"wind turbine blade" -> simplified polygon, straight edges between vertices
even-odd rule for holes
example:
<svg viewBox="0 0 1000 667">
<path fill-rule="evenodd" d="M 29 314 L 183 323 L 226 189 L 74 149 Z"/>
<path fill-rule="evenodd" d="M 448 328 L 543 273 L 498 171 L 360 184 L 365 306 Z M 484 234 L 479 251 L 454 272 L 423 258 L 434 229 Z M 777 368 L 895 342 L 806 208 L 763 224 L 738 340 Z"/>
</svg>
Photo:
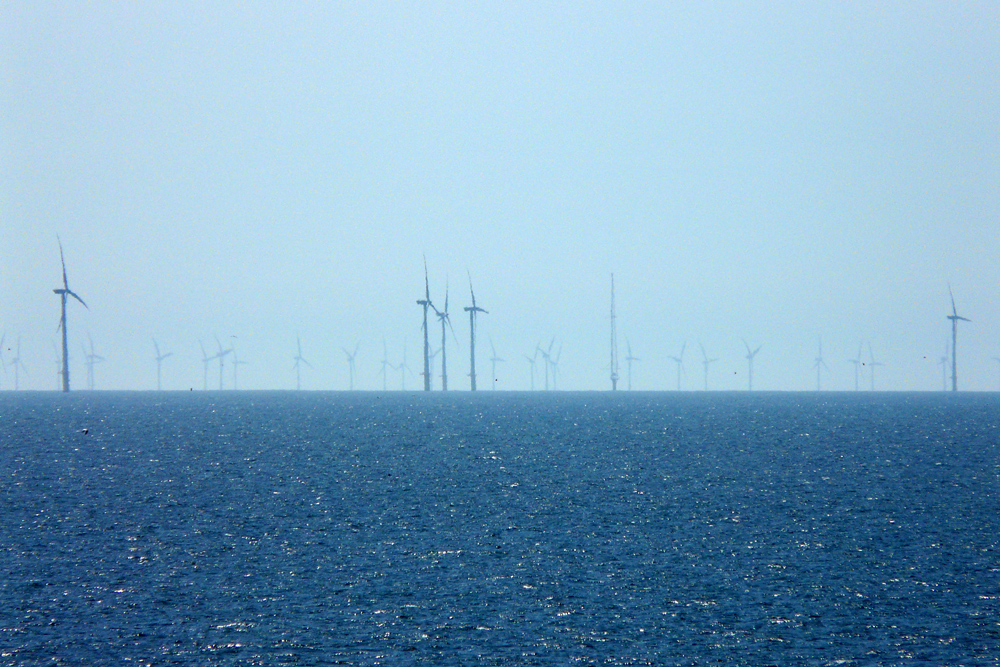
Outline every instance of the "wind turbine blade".
<svg viewBox="0 0 1000 667">
<path fill-rule="evenodd" d="M 751 352 L 748 344 L 745 338 L 741 340 L 743 341 L 747 351 L 748 356 Z"/>
<path fill-rule="evenodd" d="M 79 301 L 83 306 L 89 310 L 89 308 L 79 295 L 67 289 L 67 293 Z"/>
<path fill-rule="evenodd" d="M 425 277 L 425 299 L 430 303 L 429 288 L 429 283 L 427 265 L 426 258 L 425 254 L 423 258 L 424 259 Z"/>
<path fill-rule="evenodd" d="M 762 346 L 763 345 L 759 345 L 753 352 L 753 356 L 757 356 L 755 355 L 761 350 Z"/>
<path fill-rule="evenodd" d="M 467 269 L 469 280 L 470 292 L 472 301 L 472 305 L 475 310 L 476 307 L 476 302 L 473 288 L 471 278 L 471 272 Z"/>
<path fill-rule="evenodd" d="M 61 239 L 57 234 L 57 241 L 59 245 L 61 262 L 63 278 L 64 282 L 64 287 L 68 292 L 68 283 L 65 264 L 64 257 L 63 248 L 61 244 Z"/>
<path fill-rule="evenodd" d="M 949 281 L 948 287 L 949 289 L 949 294 L 953 310 L 953 315 L 957 317 L 957 312 L 951 286 Z"/>
</svg>

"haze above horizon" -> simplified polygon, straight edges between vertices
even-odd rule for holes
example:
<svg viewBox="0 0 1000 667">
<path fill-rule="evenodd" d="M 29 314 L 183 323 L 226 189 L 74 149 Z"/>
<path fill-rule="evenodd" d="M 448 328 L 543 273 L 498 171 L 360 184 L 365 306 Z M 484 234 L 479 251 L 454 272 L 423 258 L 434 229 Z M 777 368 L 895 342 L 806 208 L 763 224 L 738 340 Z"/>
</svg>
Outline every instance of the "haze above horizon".
<svg viewBox="0 0 1000 667">
<path fill-rule="evenodd" d="M 634 389 L 675 389 L 677 352 L 686 348 L 682 389 L 702 388 L 701 344 L 712 359 L 712 389 L 747 387 L 746 342 L 755 349 L 753 389 L 814 390 L 818 339 L 822 336 L 823 389 L 852 390 L 859 343 L 878 358 L 878 389 L 941 390 L 941 357 L 951 336 L 949 282 L 960 314 L 958 358 L 960 390 L 996 390 L 1000 384 L 1000 189 L 1000 38 L 1000 5 L 993 3 L 634 3 L 388 3 L 271 5 L 226 3 L 51 4 L 7 2 L 0 30 L 0 232 L 0 334 L 5 334 L 0 390 L 13 388 L 12 347 L 21 338 L 21 388 L 54 389 L 62 277 L 56 235 L 63 239 L 69 283 L 89 307 L 67 312 L 73 388 L 84 389 L 87 335 L 104 361 L 95 367 L 97 388 L 154 389 L 158 380 L 153 337 L 163 352 L 163 388 L 203 387 L 202 340 L 211 353 L 217 338 L 239 350 L 239 388 L 295 388 L 297 339 L 311 367 L 300 367 L 303 389 L 347 389 L 350 378 L 344 351 L 358 349 L 354 386 L 380 390 L 383 338 L 392 364 L 406 351 L 409 390 L 421 386 L 423 254 L 435 305 L 443 302 L 447 282 L 456 340 L 448 340 L 449 387 L 468 390 L 468 270 L 476 290 L 478 388 L 488 390 L 493 340 L 499 389 L 528 389 L 530 356 L 538 344 L 561 347 L 559 389 L 608 389 L 610 274 L 614 272 L 618 341 L 631 345 Z"/>
</svg>

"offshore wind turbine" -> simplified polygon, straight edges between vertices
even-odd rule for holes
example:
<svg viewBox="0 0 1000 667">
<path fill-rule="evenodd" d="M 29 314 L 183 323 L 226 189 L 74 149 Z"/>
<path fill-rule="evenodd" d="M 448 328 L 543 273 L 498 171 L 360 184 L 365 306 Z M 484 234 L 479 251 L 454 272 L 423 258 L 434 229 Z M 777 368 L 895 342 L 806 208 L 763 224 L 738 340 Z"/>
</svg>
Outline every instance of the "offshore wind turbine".
<svg viewBox="0 0 1000 667">
<path fill-rule="evenodd" d="M 541 350 L 540 345 L 536 347 L 536 354 L 540 354 L 543 358 L 545 371 L 545 390 L 549 391 L 549 367 L 551 363 L 551 352 L 554 345 L 554 336 L 547 350 Z"/>
<path fill-rule="evenodd" d="M 404 343 L 403 355 L 402 358 L 402 362 L 395 368 L 400 371 L 401 377 L 401 390 L 405 391 L 405 376 L 407 372 L 412 372 L 406 361 L 406 348 Z"/>
<path fill-rule="evenodd" d="M 679 356 L 669 356 L 670 359 L 674 360 L 677 365 L 677 391 L 681 391 L 681 380 L 683 369 L 683 358 L 686 347 L 686 341 L 684 341 Z"/>
<path fill-rule="evenodd" d="M 953 311 L 952 315 L 947 316 L 947 319 L 951 320 L 952 324 L 952 392 L 957 391 L 957 321 L 964 321 L 968 322 L 972 320 L 958 315 L 953 294 L 949 283 L 949 294 Z"/>
<path fill-rule="evenodd" d="M 616 391 L 619 377 L 619 366 L 617 342 L 615 302 L 614 281 L 614 276 L 612 272 L 611 277 L 611 293 L 610 316 L 610 378 L 612 386 L 612 391 Z"/>
<path fill-rule="evenodd" d="M 156 353 L 157 373 L 157 391 L 161 391 L 161 369 L 162 361 L 171 356 L 174 353 L 168 352 L 162 355 L 155 337 L 153 341 Z M 207 382 L 207 367 L 206 369 L 206 384 Z"/>
<path fill-rule="evenodd" d="M 387 374 L 389 368 L 396 369 L 388 360 L 387 355 L 387 348 L 385 340 L 383 338 L 383 357 L 381 363 L 380 371 L 383 381 L 383 391 L 387 391 Z"/>
<path fill-rule="evenodd" d="M 217 336 L 215 336 L 219 352 L 215 356 L 219 361 L 219 390 L 223 391 L 224 362 L 225 356 L 233 352 L 232 348 L 224 350 Z"/>
<path fill-rule="evenodd" d="M 859 385 L 860 367 L 862 363 L 861 356 L 862 355 L 863 343 L 859 342 L 859 347 L 857 355 L 854 359 L 849 359 L 848 362 L 854 364 L 855 391 L 859 391 Z"/>
<path fill-rule="evenodd" d="M 718 358 L 708 358 L 707 354 L 703 345 L 704 344 L 699 343 L 700 347 L 703 357 L 704 381 L 704 390 L 708 392 L 708 380 L 709 368 L 710 364 L 718 360 Z"/>
<path fill-rule="evenodd" d="M 294 368 L 296 372 L 296 390 L 301 390 L 301 378 L 300 374 L 301 364 L 304 364 L 309 367 L 312 368 L 311 364 L 302 356 L 301 342 L 299 336 L 297 336 L 297 352 L 294 358 Z"/>
<path fill-rule="evenodd" d="M 24 370 L 27 374 L 27 370 L 21 361 L 20 348 L 20 335 L 17 340 L 15 351 L 15 355 L 8 364 L 14 368 L 15 382 L 15 390 L 19 390 L 19 370 Z"/>
<path fill-rule="evenodd" d="M 423 323 L 422 327 L 424 338 L 424 348 L 423 352 L 424 364 L 423 376 L 424 378 L 424 391 L 431 391 L 430 353 L 428 323 L 428 307 L 434 308 L 429 293 L 429 284 L 427 268 L 426 257 L 424 257 L 425 279 L 425 295 L 424 299 L 415 302 L 423 307 Z"/>
<path fill-rule="evenodd" d="M 61 240 L 57 235 L 57 240 L 59 244 L 61 264 L 62 264 L 63 286 L 52 291 L 61 297 L 61 317 L 59 327 L 62 331 L 62 392 L 70 392 L 70 376 L 68 364 L 68 342 L 66 310 L 67 296 L 71 296 L 81 303 L 85 308 L 89 309 L 81 297 L 74 292 L 69 288 Z"/>
<path fill-rule="evenodd" d="M 627 352 L 626 360 L 627 364 L 627 382 L 628 390 L 632 391 L 632 362 L 635 361 L 637 362 L 642 360 L 640 358 L 633 356 L 629 340 L 626 336 Z"/>
<path fill-rule="evenodd" d="M 94 367 L 96 363 L 102 362 L 106 359 L 94 353 L 94 346 L 91 335 L 88 332 L 88 339 L 90 346 L 89 354 L 84 346 L 83 351 L 87 369 L 87 382 L 88 390 L 94 390 L 95 382 L 94 371 Z"/>
<path fill-rule="evenodd" d="M 1000 363 L 1000 357 L 993 357 L 992 359 L 997 362 Z"/>
<path fill-rule="evenodd" d="M 342 349 L 346 356 L 349 367 L 349 390 L 353 391 L 354 387 L 353 386 L 355 367 L 355 359 L 360 346 L 360 341 L 355 346 L 353 354 L 345 348 Z"/>
<path fill-rule="evenodd" d="M 199 343 L 202 354 L 203 372 L 203 390 L 207 391 L 207 378 L 210 362 L 215 359 L 215 356 L 208 356 L 202 341 L 199 339 Z"/>
<path fill-rule="evenodd" d="M 446 281 L 446 296 L 443 311 L 438 311 L 435 307 L 435 312 L 442 326 L 442 345 L 440 350 L 442 357 L 442 391 L 448 391 L 447 379 L 446 356 L 446 338 L 447 330 L 451 329 L 457 345 L 457 339 L 450 321 L 450 317 L 448 311 L 448 286 Z"/>
<path fill-rule="evenodd" d="M 237 352 L 235 348 L 235 343 L 231 341 L 231 350 L 233 357 L 233 389 L 234 391 L 238 390 L 238 367 L 241 365 L 247 365 L 248 362 L 239 359 Z M 234 334 L 230 339 L 237 339 Z"/>
<path fill-rule="evenodd" d="M 560 347 L 557 352 L 554 358 L 550 361 L 552 368 L 552 382 L 553 390 L 557 390 L 557 381 L 559 369 L 559 361 L 561 357 L 561 352 L 564 345 L 560 342 Z"/>
<path fill-rule="evenodd" d="M 871 391 L 875 391 L 875 370 L 876 366 L 883 366 L 884 364 L 875 360 L 871 343 L 869 341 L 870 363 L 870 370 L 869 368 L 871 383 Z"/>
<path fill-rule="evenodd" d="M 753 369 L 754 358 L 759 352 L 762 346 L 760 344 L 755 350 L 751 351 L 750 348 L 745 339 L 743 341 L 747 351 L 746 359 L 748 360 L 748 391 L 752 391 Z"/>
<path fill-rule="evenodd" d="M 435 350 L 431 350 L 429 354 L 429 358 L 431 366 L 433 366 L 434 361 L 441 352 L 441 347 Z M 432 387 L 432 382 L 431 385 Z"/>
<path fill-rule="evenodd" d="M 820 391 L 822 387 L 821 382 L 821 369 L 824 367 L 830 370 L 823 358 L 822 351 L 822 339 L 820 336 L 818 344 L 818 353 L 814 365 L 817 375 L 817 391 Z"/>
<path fill-rule="evenodd" d="M 533 356 L 524 355 L 530 366 L 530 390 L 535 391 L 535 370 L 537 359 L 539 352 L 539 344 L 536 344 L 536 348 Z"/>
<path fill-rule="evenodd" d="M 241 365 L 247 365 L 247 362 L 238 358 L 235 348 L 233 351 L 233 391 L 238 390 L 238 367 Z"/>
<path fill-rule="evenodd" d="M 464 310 L 469 313 L 470 321 L 470 381 L 471 391 L 476 391 L 477 387 L 476 382 L 475 355 L 475 341 L 476 321 L 477 313 L 481 312 L 487 314 L 489 312 L 477 306 L 473 289 L 471 278 L 471 273 L 469 273 L 469 281 L 472 306 L 464 307 Z M 493 365 L 494 371 L 494 384 L 495 382 L 495 361 Z"/>
<path fill-rule="evenodd" d="M 946 344 L 943 356 L 939 358 L 939 363 L 941 367 L 942 375 L 942 390 L 947 392 L 947 373 L 950 347 L 948 342 Z"/>
<path fill-rule="evenodd" d="M 492 388 L 494 391 L 496 388 L 496 367 L 497 363 L 503 363 L 505 360 L 497 355 L 491 336 L 490 335 L 489 340 L 491 348 L 491 358 Z"/>
</svg>

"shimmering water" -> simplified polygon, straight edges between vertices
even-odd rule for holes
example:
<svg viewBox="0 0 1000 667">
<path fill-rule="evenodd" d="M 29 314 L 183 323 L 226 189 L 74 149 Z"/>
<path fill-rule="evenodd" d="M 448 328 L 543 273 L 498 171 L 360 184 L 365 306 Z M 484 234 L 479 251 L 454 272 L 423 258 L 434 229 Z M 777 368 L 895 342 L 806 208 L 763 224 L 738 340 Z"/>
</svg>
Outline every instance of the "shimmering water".
<svg viewBox="0 0 1000 667">
<path fill-rule="evenodd" d="M 0 395 L 0 665 L 94 664 L 215 665 L 435 664 L 879 665 L 914 664 L 996 665 L 1000 660 L 1000 399 L 992 395 L 785 394 L 484 394 L 474 395 L 265 393 Z"/>
</svg>

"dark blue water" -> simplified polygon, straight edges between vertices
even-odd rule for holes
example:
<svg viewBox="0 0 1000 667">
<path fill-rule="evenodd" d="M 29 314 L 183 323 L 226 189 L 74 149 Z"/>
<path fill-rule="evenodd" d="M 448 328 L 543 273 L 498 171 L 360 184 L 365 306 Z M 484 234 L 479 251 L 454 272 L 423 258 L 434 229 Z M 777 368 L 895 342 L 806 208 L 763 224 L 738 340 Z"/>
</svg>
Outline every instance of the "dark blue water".
<svg viewBox="0 0 1000 667">
<path fill-rule="evenodd" d="M 0 664 L 371 665 L 627 664 L 700 665 L 997 665 L 1000 657 L 1000 399 L 992 395 L 788 394 L 293 394 L 0 394 Z"/>
</svg>

